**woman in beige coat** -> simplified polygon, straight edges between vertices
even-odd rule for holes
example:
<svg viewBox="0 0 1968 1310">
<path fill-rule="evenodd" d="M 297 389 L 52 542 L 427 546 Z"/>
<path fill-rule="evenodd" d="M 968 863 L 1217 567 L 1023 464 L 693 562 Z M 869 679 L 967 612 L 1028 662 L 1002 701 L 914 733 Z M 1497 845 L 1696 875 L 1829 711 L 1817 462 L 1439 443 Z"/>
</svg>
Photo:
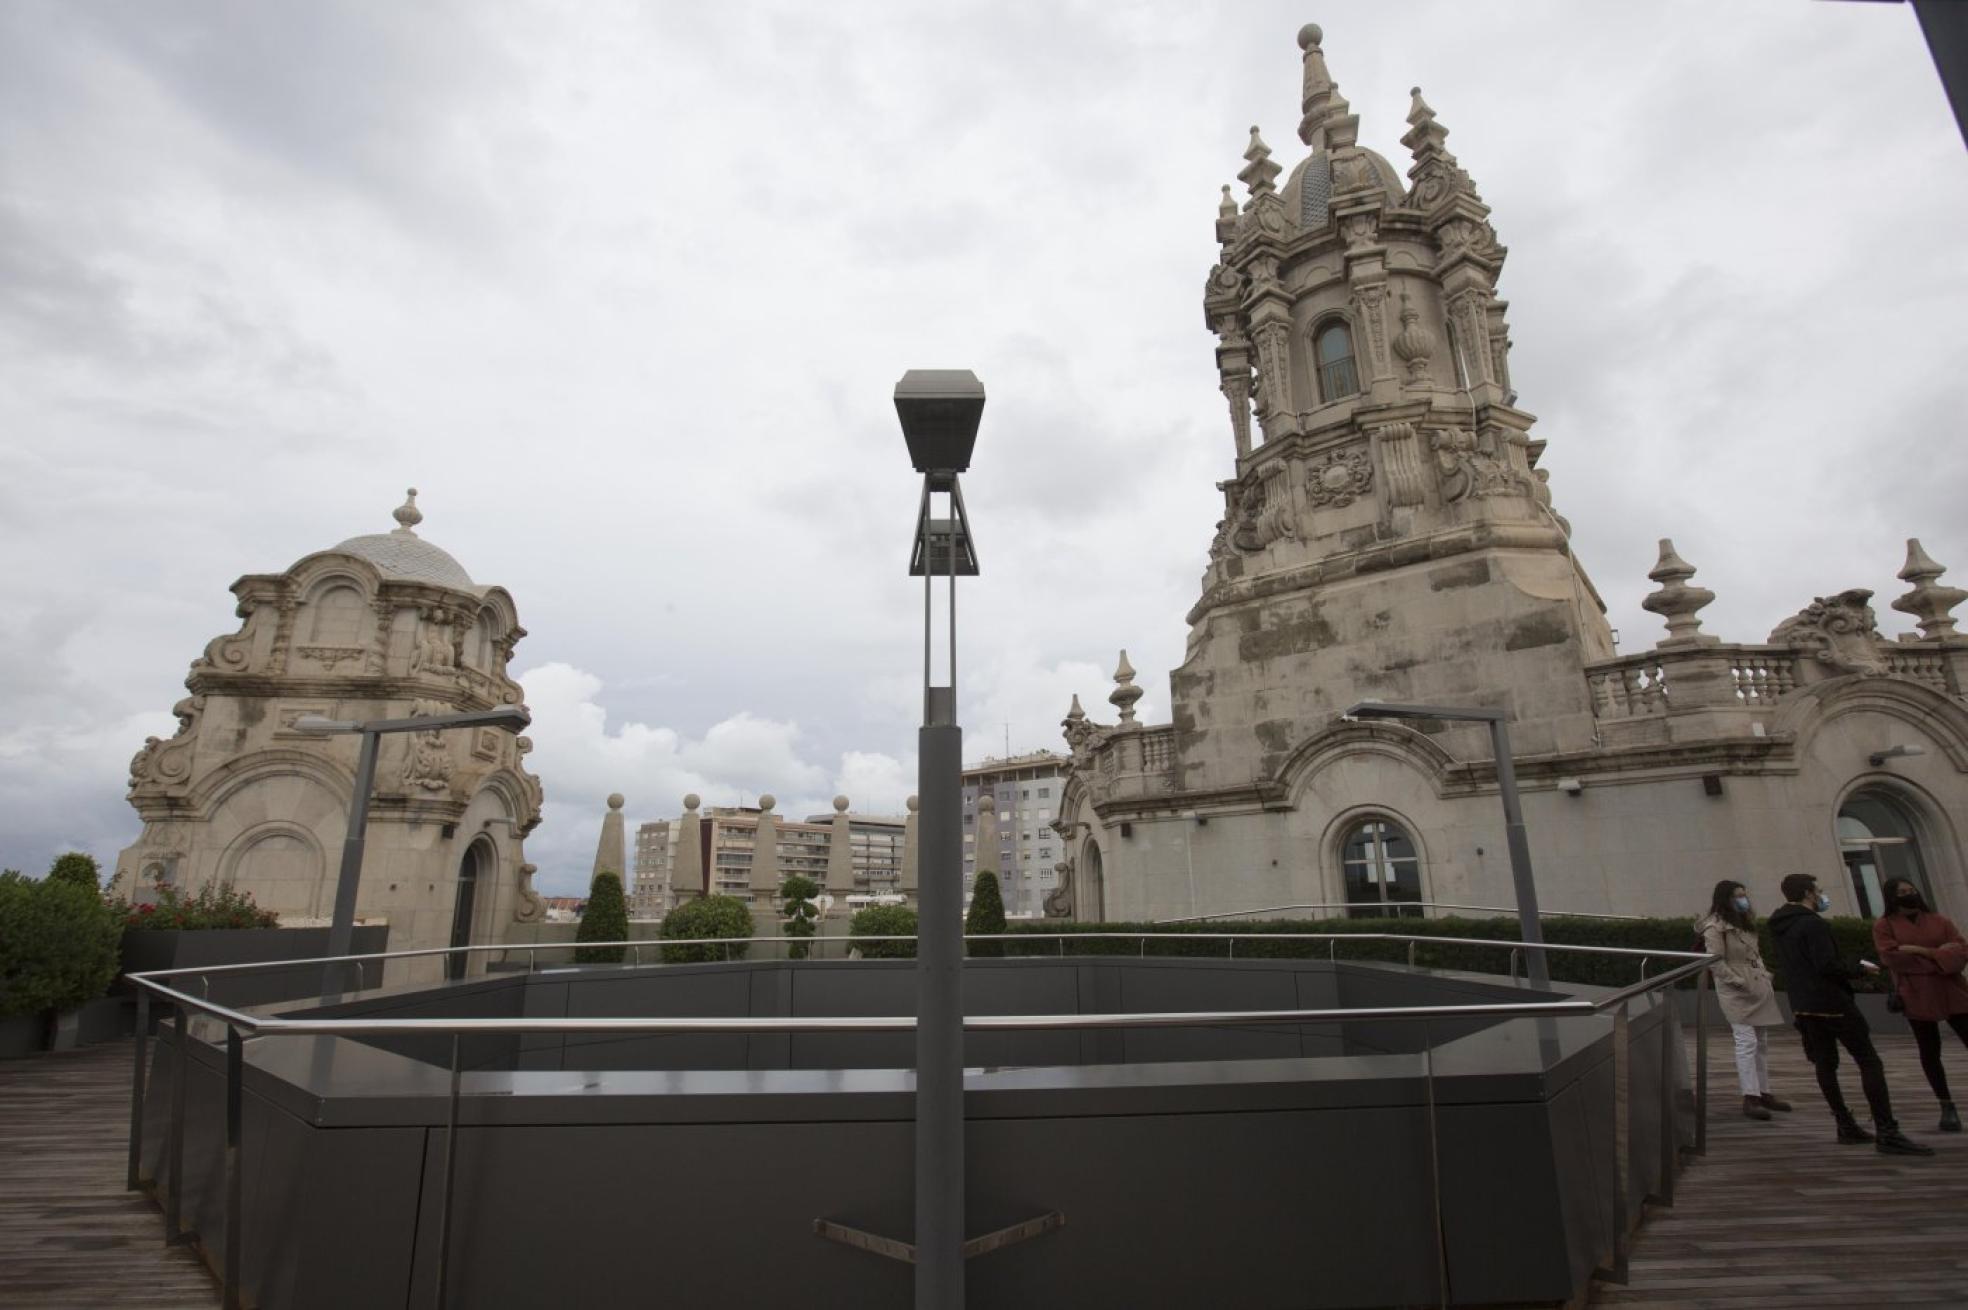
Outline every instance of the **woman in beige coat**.
<svg viewBox="0 0 1968 1310">
<path fill-rule="evenodd" d="M 1725 879 L 1714 888 L 1710 912 L 1697 925 L 1707 952 L 1720 958 L 1712 970 L 1718 1003 L 1734 1034 L 1736 1063 L 1743 1097 L 1744 1114 L 1751 1119 L 1770 1120 L 1772 1111 L 1790 1111 L 1791 1105 L 1771 1094 L 1768 1078 L 1766 1027 L 1783 1026 L 1785 1019 L 1775 997 L 1771 976 L 1763 963 L 1747 890 L 1742 884 Z"/>
</svg>

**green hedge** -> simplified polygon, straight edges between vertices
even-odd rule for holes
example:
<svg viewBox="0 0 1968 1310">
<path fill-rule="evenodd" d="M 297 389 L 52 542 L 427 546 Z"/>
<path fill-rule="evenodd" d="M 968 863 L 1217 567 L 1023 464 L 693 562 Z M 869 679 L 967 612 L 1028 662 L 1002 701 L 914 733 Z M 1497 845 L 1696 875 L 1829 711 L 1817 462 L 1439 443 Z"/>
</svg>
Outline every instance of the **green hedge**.
<svg viewBox="0 0 1968 1310">
<path fill-rule="evenodd" d="M 745 939 L 752 936 L 754 926 L 750 907 L 746 901 L 733 896 L 713 895 L 685 901 L 665 915 L 660 934 L 666 941 L 717 938 Z M 727 947 L 712 945 L 667 945 L 663 947 L 664 963 L 692 963 L 743 959 L 749 948 L 749 943 L 739 941 Z"/>
<path fill-rule="evenodd" d="M 863 958 L 876 959 L 915 958 L 916 950 L 915 941 L 855 941 L 871 937 L 899 936 L 913 938 L 917 933 L 918 919 L 916 910 L 905 905 L 878 905 L 864 908 L 853 915 L 849 925 L 850 944 L 859 950 Z"/>
<path fill-rule="evenodd" d="M 1516 918 L 1385 918 L 1330 920 L 1222 921 L 1204 924 L 1084 923 L 1056 920 L 1018 922 L 1009 926 L 1010 933 L 1040 940 L 1007 942 L 1008 954 L 1019 956 L 1056 955 L 1061 944 L 1042 939 L 1066 933 L 1093 932 L 1118 934 L 1113 942 L 1083 940 L 1065 944 L 1071 954 L 1224 957 L 1231 954 L 1232 942 L 1208 934 L 1234 934 L 1236 958 L 1327 958 L 1406 962 L 1406 942 L 1337 943 L 1277 940 L 1284 935 L 1309 933 L 1352 934 L 1388 933 L 1424 937 L 1520 940 Z M 1695 949 L 1695 918 L 1602 919 L 1547 917 L 1542 924 L 1547 943 L 1685 952 Z M 1553 981 L 1620 986 L 1639 980 L 1639 962 L 1631 957 L 1596 956 L 1551 951 L 1548 962 Z M 1416 947 L 1417 966 L 1501 974 L 1509 972 L 1509 948 L 1426 943 Z M 1828 918 L 1841 954 L 1848 959 L 1873 955 L 1870 921 L 1854 918 Z M 1149 940 L 1145 944 L 1123 934 L 1143 932 L 1195 936 L 1196 940 Z M 1762 934 L 1763 957 L 1776 973 L 1774 948 L 1765 929 Z M 1854 984 L 1861 990 L 1880 990 L 1876 978 Z M 1662 960 L 1649 968 L 1651 974 L 1669 966 Z"/>
<path fill-rule="evenodd" d="M 588 899 L 576 932 L 576 942 L 624 942 L 629 935 L 628 918 L 621 878 L 615 871 L 603 870 L 594 874 Z M 620 964 L 628 948 L 622 945 L 579 947 L 574 954 L 575 963 Z"/>
<path fill-rule="evenodd" d="M 103 994 L 117 972 L 122 925 L 94 887 L 55 877 L 33 881 L 12 870 L 0 874 L 0 1018 L 76 1007 Z"/>
</svg>

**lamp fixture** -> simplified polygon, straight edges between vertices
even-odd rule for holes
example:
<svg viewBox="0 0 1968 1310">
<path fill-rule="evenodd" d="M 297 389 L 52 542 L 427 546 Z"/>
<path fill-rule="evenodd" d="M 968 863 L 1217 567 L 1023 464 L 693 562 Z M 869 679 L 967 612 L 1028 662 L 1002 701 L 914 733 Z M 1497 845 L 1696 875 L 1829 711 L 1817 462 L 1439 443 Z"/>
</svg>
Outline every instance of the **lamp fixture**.
<svg viewBox="0 0 1968 1310">
<path fill-rule="evenodd" d="M 1880 768 L 1888 759 L 1917 757 L 1927 754 L 1926 747 L 1916 744 L 1897 744 L 1867 756 L 1870 767 Z"/>
</svg>

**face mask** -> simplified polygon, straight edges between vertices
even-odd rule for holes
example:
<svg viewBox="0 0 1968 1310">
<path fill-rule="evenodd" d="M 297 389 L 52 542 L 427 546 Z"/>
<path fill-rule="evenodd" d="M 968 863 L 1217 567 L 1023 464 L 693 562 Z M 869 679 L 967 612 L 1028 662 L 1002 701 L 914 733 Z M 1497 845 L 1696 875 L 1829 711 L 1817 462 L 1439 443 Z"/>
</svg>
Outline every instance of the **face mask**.
<svg viewBox="0 0 1968 1310">
<path fill-rule="evenodd" d="M 1739 912 L 1746 915 L 1750 912 L 1751 906 L 1750 900 L 1746 897 L 1735 897 L 1733 901 L 1734 908 Z"/>
<path fill-rule="evenodd" d="M 1896 897 L 1896 903 L 1901 909 L 1914 910 L 1924 908 L 1923 897 L 1916 891 L 1905 891 Z"/>
<path fill-rule="evenodd" d="M 1817 895 L 1815 906 L 1816 910 L 1821 913 L 1828 911 L 1831 905 L 1829 897 L 1825 893 L 1821 892 Z"/>
</svg>

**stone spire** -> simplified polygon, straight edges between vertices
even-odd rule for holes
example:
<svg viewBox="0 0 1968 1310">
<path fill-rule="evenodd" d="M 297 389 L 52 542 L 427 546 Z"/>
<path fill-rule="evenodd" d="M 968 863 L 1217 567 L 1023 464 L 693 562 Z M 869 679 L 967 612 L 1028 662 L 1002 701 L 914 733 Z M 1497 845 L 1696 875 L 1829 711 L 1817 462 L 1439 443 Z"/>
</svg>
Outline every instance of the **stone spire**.
<svg viewBox="0 0 1968 1310">
<path fill-rule="evenodd" d="M 826 889 L 845 909 L 844 898 L 855 890 L 851 825 L 847 814 L 850 804 L 849 797 L 838 794 L 833 800 L 834 816 L 829 837 Z"/>
<path fill-rule="evenodd" d="M 1221 189 L 1221 198 L 1218 209 L 1219 219 L 1235 220 L 1239 212 L 1239 207 L 1233 196 L 1231 184 L 1224 184 Z"/>
<path fill-rule="evenodd" d="M 1411 88 L 1411 107 L 1406 119 L 1411 128 L 1400 140 L 1411 152 L 1414 162 L 1407 174 L 1414 186 L 1412 203 L 1424 209 L 1432 209 L 1437 202 L 1453 191 L 1465 190 L 1474 195 L 1473 184 L 1445 143 L 1449 131 L 1437 121 L 1435 113 L 1422 97 L 1421 87 Z"/>
<path fill-rule="evenodd" d="M 1916 617 L 1923 638 L 1933 640 L 1957 638 L 1958 634 L 1951 613 L 1953 608 L 1968 598 L 1968 591 L 1938 584 L 1937 580 L 1946 569 L 1926 554 L 1918 539 L 1907 540 L 1907 559 L 1897 576 L 1911 585 L 1910 592 L 1891 602 L 1892 608 Z"/>
<path fill-rule="evenodd" d="M 1118 665 L 1113 676 L 1117 684 L 1108 699 L 1119 710 L 1120 726 L 1127 727 L 1135 724 L 1135 713 L 1134 706 L 1144 693 L 1142 689 L 1133 685 L 1136 674 L 1124 649 L 1120 653 Z M 1078 708 L 1077 695 L 1073 707 Z"/>
<path fill-rule="evenodd" d="M 394 532 L 415 536 L 414 527 L 422 521 L 424 516 L 415 503 L 417 489 L 413 487 L 407 490 L 405 503 L 393 511 L 393 517 L 399 525 Z"/>
<path fill-rule="evenodd" d="M 1266 194 L 1275 194 L 1275 179 L 1282 170 L 1281 166 L 1271 160 L 1271 151 L 1261 138 L 1258 125 L 1252 125 L 1249 144 L 1243 156 L 1248 162 L 1245 168 L 1238 173 L 1239 180 L 1244 182 L 1253 198 Z"/>
<path fill-rule="evenodd" d="M 770 794 L 762 794 L 759 799 L 759 811 L 753 849 L 750 886 L 755 898 L 768 904 L 776 900 L 781 880 L 780 876 L 777 847 L 777 817 L 774 812 L 775 798 Z"/>
<path fill-rule="evenodd" d="M 702 852 L 702 821 L 699 813 L 700 797 L 693 793 L 682 797 L 684 811 L 678 822 L 678 833 L 672 871 L 672 895 L 677 903 L 706 893 L 705 870 Z"/>
<path fill-rule="evenodd" d="M 1358 117 L 1350 113 L 1350 105 L 1340 93 L 1327 68 L 1321 46 L 1323 34 L 1318 24 L 1306 24 L 1298 34 L 1298 43 L 1303 52 L 1302 116 L 1298 131 L 1301 141 L 1311 148 L 1330 150 L 1353 146 L 1357 143 Z"/>
<path fill-rule="evenodd" d="M 1085 713 L 1080 703 L 1077 693 L 1073 693 L 1071 700 L 1071 704 L 1063 722 L 1069 726 L 1083 722 L 1086 717 Z"/>
<path fill-rule="evenodd" d="M 1647 576 L 1661 587 L 1641 600 L 1643 608 L 1664 616 L 1668 627 L 1668 637 L 1658 644 L 1662 647 L 1713 644 L 1719 639 L 1699 633 L 1700 621 L 1696 616 L 1697 611 L 1711 603 L 1715 597 L 1712 591 L 1687 585 L 1697 570 L 1677 555 L 1671 539 L 1659 539 L 1659 562 Z"/>
<path fill-rule="evenodd" d="M 628 877 L 625 829 L 623 814 L 625 799 L 621 793 L 614 793 L 607 798 L 607 807 L 591 873 L 596 874 L 606 871 L 614 873 L 626 883 Z"/>
<path fill-rule="evenodd" d="M 904 846 L 900 885 L 900 891 L 909 902 L 918 901 L 919 881 L 919 851 L 918 828 L 919 797 L 911 794 L 905 801 L 907 813 L 904 826 Z"/>
</svg>

